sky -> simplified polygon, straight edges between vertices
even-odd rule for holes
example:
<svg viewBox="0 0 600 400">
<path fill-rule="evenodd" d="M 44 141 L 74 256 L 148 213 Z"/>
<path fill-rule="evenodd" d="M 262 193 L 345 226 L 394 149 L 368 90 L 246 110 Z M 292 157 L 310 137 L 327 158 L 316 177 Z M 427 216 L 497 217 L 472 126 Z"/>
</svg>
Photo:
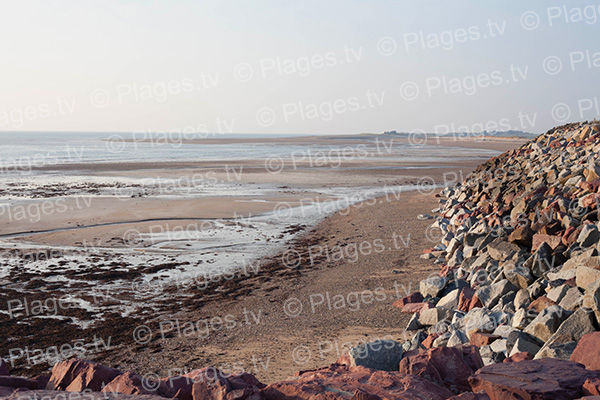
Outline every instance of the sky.
<svg viewBox="0 0 600 400">
<path fill-rule="evenodd" d="M 432 1 L 274 0 L 236 1 L 164 0 L 113 1 L 69 0 L 1 0 L 0 31 L 2 46 L 0 66 L 0 131 L 190 132 L 331 134 L 389 131 L 472 132 L 514 129 L 538 133 L 570 121 L 592 120 L 600 115 L 600 2 L 592 1 L 509 0 L 505 1 L 447 0 Z"/>
</svg>

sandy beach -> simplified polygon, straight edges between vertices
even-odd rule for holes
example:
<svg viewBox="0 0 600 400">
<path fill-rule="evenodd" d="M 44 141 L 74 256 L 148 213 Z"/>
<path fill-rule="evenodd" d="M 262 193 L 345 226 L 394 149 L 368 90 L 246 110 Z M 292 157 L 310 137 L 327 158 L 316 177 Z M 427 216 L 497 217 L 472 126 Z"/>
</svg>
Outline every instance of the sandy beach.
<svg viewBox="0 0 600 400">
<path fill-rule="evenodd" d="M 222 369 L 247 370 L 266 383 L 337 360 L 345 348 L 383 335 L 401 337 L 408 317 L 392 307 L 394 301 L 412 291 L 414 284 L 434 271 L 433 267 L 419 258 L 423 249 L 435 245 L 426 230 L 431 221 L 415 218 L 438 207 L 435 185 L 446 185 L 464 177 L 491 154 L 518 147 L 521 139 L 452 140 L 419 146 L 413 159 L 375 152 L 368 136 L 319 138 L 319 144 L 332 143 L 339 147 L 369 144 L 369 156 L 332 156 L 276 159 L 276 166 L 264 159 L 190 162 L 70 164 L 41 167 L 38 171 L 58 184 L 37 185 L 34 178 L 27 185 L 7 186 L 5 193 L 12 201 L 5 211 L 10 218 L 0 226 L 0 247 L 5 259 L 0 321 L 8 340 L 2 343 L 1 353 L 13 356 L 14 371 L 31 376 L 48 370 L 57 341 L 82 351 L 81 356 L 124 369 L 168 375 L 168 365 L 191 369 L 213 364 Z M 24 303 L 45 303 L 45 316 L 36 315 Z M 289 139 L 296 144 L 315 144 L 315 138 Z M 64 304 L 48 315 L 56 299 L 64 299 Z M 224 277 L 215 266 L 229 265 Z M 452 147 L 447 157 L 432 156 Z M 249 253 L 257 260 L 247 262 Z"/>
</svg>

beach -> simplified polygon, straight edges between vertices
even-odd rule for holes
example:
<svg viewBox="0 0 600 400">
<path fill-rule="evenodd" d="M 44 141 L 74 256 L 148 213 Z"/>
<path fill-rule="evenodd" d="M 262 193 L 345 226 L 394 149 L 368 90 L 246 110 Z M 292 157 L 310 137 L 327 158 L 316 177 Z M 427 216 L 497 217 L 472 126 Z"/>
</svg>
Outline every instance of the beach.
<svg viewBox="0 0 600 400">
<path fill-rule="evenodd" d="M 490 156 L 520 146 L 522 139 L 467 138 L 438 140 L 416 146 L 403 139 L 375 140 L 373 136 L 360 135 L 317 139 L 311 137 L 287 139 L 284 146 L 297 146 L 270 158 L 267 147 L 264 158 L 185 161 L 107 161 L 99 163 L 72 162 L 33 166 L 27 175 L 13 178 L 19 185 L 5 185 L 4 221 L 0 227 L 4 289 L 0 318 L 7 339 L 1 349 L 19 373 L 30 376 L 47 371 L 53 360 L 75 355 L 127 370 L 168 375 L 172 365 L 189 370 L 209 365 L 247 371 L 267 383 L 290 376 L 297 370 L 313 368 L 335 361 L 347 348 L 373 338 L 401 338 L 409 317 L 391 306 L 394 301 L 413 292 L 418 281 L 437 271 L 431 263 L 419 258 L 423 249 L 437 243 L 426 231 L 432 220 L 416 218 L 439 206 L 435 195 L 439 188 L 460 180 Z M 253 142 L 246 139 L 226 139 L 214 145 L 236 146 Z M 281 145 L 278 139 L 271 139 L 270 147 Z M 63 351 L 52 348 L 64 343 Z"/>
</svg>

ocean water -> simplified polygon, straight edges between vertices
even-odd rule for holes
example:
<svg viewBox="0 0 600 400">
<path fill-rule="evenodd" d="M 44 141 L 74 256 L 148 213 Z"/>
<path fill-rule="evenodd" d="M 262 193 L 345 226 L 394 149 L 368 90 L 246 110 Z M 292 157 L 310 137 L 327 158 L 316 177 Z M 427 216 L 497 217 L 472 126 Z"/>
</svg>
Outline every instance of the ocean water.
<svg viewBox="0 0 600 400">
<path fill-rule="evenodd" d="M 36 167 L 64 164 L 123 162 L 151 162 L 225 160 L 264 159 L 270 157 L 279 157 L 283 158 L 300 157 L 307 152 L 327 154 L 331 157 L 340 157 L 341 151 L 360 146 L 348 144 L 347 138 L 340 145 L 306 144 L 222 144 L 184 143 L 184 138 L 237 138 L 241 137 L 262 138 L 288 137 L 301 135 L 228 134 L 208 135 L 194 134 L 184 135 L 174 134 L 96 133 L 88 132 L 82 133 L 38 132 L 16 133 L 2 132 L 0 136 L 0 172 L 4 174 L 29 172 Z M 392 158 L 397 161 L 439 162 L 440 158 L 449 161 L 477 157 L 489 157 L 498 154 L 494 151 L 478 149 L 449 148 L 440 146 L 430 146 L 420 147 L 391 140 L 383 136 L 379 144 L 372 140 L 372 144 L 366 146 L 371 154 L 381 158 Z M 152 142 L 133 141 L 134 139 L 144 139 Z"/>
</svg>

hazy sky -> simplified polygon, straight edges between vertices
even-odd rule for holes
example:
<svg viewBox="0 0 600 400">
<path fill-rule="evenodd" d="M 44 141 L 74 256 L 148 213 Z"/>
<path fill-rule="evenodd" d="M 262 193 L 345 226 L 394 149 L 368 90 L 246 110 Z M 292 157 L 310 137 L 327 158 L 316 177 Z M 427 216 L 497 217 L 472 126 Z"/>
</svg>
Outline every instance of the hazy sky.
<svg viewBox="0 0 600 400">
<path fill-rule="evenodd" d="M 13 0 L 1 2 L 0 31 L 2 38 L 0 109 L 0 130 L 107 131 L 204 131 L 274 133 L 347 133 L 420 130 L 439 131 L 513 129 L 541 132 L 565 121 L 592 119 L 600 114 L 600 3 L 596 1 L 423 1 L 304 1 L 198 1 L 171 0 L 159 1 Z"/>
</svg>

